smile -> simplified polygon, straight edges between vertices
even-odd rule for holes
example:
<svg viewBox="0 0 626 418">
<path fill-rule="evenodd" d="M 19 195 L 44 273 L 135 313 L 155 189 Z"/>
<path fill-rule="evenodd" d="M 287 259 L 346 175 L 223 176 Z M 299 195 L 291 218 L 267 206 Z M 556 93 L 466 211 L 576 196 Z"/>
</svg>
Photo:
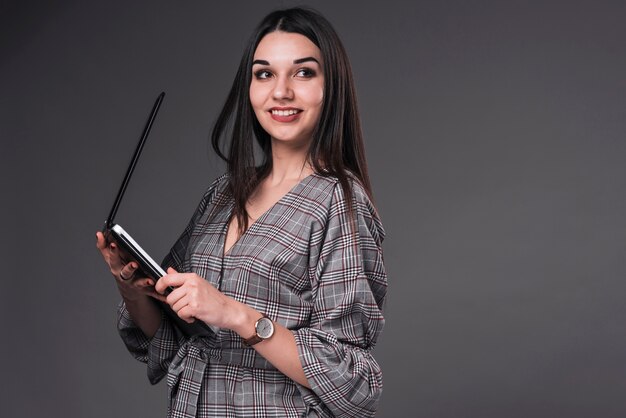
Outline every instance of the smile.
<svg viewBox="0 0 626 418">
<path fill-rule="evenodd" d="M 297 119 L 302 111 L 302 110 L 290 108 L 291 109 L 271 109 L 270 114 L 273 119 L 279 122 L 291 122 Z"/>
<path fill-rule="evenodd" d="M 296 109 L 281 110 L 277 109 L 272 109 L 270 112 L 273 114 L 271 115 L 284 116 L 289 116 L 294 115 L 301 112 L 300 110 Z"/>
</svg>

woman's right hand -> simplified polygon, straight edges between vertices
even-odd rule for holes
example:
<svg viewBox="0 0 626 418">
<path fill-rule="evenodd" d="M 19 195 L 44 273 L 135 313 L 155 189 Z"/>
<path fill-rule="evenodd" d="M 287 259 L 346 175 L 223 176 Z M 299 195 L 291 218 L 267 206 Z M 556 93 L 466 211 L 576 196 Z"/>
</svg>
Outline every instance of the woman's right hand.
<svg viewBox="0 0 626 418">
<path fill-rule="evenodd" d="M 147 296 L 157 299 L 161 301 L 165 301 L 165 296 L 156 292 L 154 288 L 155 283 L 153 279 L 144 277 L 134 277 L 138 270 L 138 265 L 135 261 L 125 262 L 122 252 L 115 242 L 108 243 L 102 232 L 98 231 L 96 234 L 97 240 L 97 246 L 115 279 L 119 291 L 124 300 L 129 301 L 135 301 Z"/>
</svg>

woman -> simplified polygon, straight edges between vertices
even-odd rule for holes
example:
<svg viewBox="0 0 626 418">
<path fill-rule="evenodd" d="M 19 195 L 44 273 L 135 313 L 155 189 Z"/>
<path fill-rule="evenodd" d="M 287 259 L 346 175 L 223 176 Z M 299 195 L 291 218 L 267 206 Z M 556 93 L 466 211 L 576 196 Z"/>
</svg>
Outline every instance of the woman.
<svg viewBox="0 0 626 418">
<path fill-rule="evenodd" d="M 370 353 L 384 324 L 381 310 L 387 285 L 380 246 L 385 232 L 373 207 L 350 66 L 342 44 L 328 21 L 314 11 L 297 8 L 269 13 L 251 37 L 229 95 L 212 133 L 213 148 L 227 162 L 228 171 L 210 186 L 184 232 L 163 262 L 168 273 L 155 284 L 151 279 L 135 277 L 136 262 L 124 263 L 116 244 L 108 244 L 100 233 L 97 244 L 116 279 L 123 301 L 120 308 L 119 329 L 124 342 L 136 358 L 147 363 L 149 379 L 154 384 L 166 376 L 169 389 L 169 416 L 201 417 L 250 416 L 301 417 L 374 416 L 382 388 L 381 370 Z M 153 300 L 165 302 L 185 322 L 202 321 L 213 329 L 204 336 L 186 336 Z M 260 147 L 263 161 L 255 161 L 254 139 Z M 166 297 L 164 290 L 174 288 Z"/>
</svg>

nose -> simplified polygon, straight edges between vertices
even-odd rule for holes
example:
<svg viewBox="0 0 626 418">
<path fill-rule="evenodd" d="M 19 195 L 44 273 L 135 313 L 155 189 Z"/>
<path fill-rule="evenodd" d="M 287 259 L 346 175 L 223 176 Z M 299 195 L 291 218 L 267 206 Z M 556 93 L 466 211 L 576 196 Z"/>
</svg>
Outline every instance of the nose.
<svg viewBox="0 0 626 418">
<path fill-rule="evenodd" d="M 276 82 L 273 91 L 273 95 L 274 99 L 279 100 L 288 100 L 293 99 L 293 91 L 291 83 L 292 79 L 288 76 L 281 76 L 276 78 Z"/>
</svg>

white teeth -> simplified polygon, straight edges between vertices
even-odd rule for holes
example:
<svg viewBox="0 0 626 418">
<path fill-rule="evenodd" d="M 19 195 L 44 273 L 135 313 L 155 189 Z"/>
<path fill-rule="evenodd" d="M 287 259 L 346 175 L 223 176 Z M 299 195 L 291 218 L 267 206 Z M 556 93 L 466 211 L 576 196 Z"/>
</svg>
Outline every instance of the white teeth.
<svg viewBox="0 0 626 418">
<path fill-rule="evenodd" d="M 273 109 L 275 110 L 271 110 L 271 112 L 273 115 L 284 116 L 288 116 L 293 115 L 299 113 L 299 111 L 294 109 L 286 110 L 279 110 Z"/>
</svg>

